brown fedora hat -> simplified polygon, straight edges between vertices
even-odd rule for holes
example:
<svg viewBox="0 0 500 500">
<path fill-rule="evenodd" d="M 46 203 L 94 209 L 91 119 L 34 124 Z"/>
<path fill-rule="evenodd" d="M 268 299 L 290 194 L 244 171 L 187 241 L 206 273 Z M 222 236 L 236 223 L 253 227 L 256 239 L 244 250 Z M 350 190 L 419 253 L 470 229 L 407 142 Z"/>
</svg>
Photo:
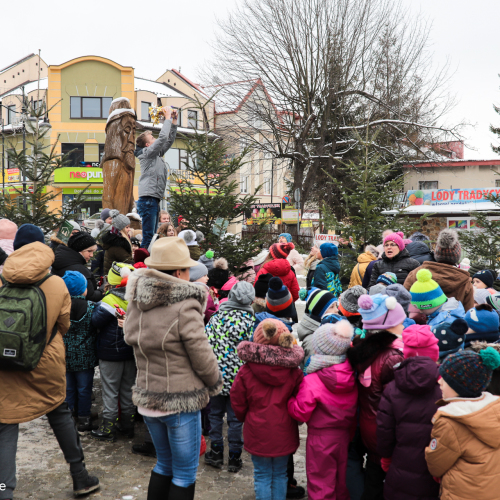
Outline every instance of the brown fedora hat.
<svg viewBox="0 0 500 500">
<path fill-rule="evenodd" d="M 183 239 L 178 237 L 165 237 L 159 239 L 153 244 L 150 257 L 146 258 L 144 262 L 148 268 L 163 270 L 173 270 L 189 268 L 198 265 L 198 262 L 191 259 L 188 247 Z"/>
</svg>

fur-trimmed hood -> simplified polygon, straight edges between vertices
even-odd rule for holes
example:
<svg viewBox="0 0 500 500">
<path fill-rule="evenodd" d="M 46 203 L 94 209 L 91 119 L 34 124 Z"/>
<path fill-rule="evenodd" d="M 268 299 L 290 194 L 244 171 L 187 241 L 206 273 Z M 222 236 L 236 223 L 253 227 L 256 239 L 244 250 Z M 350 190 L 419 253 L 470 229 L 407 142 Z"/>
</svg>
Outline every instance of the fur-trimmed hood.
<svg viewBox="0 0 500 500">
<path fill-rule="evenodd" d="M 353 341 L 353 347 L 349 348 L 346 354 L 348 359 L 351 363 L 351 365 L 360 371 L 364 371 L 378 356 L 382 352 L 390 348 L 392 344 L 398 337 L 390 332 L 384 330 L 373 334 L 372 334 L 363 339 L 359 336 L 356 336 Z"/>
<path fill-rule="evenodd" d="M 136 301 L 140 310 L 146 311 L 159 306 L 169 306 L 191 298 L 197 300 L 201 305 L 204 311 L 207 299 L 207 295 L 205 289 L 196 285 L 153 269 L 139 269 L 130 275 L 127 283 L 126 298 L 127 302 Z"/>
<path fill-rule="evenodd" d="M 237 346 L 238 356 L 242 361 L 271 366 L 279 366 L 287 368 L 297 368 L 304 358 L 304 352 L 301 346 L 295 345 L 291 348 L 287 348 L 279 346 L 270 345 L 266 345 L 248 341 L 243 341 Z"/>
<path fill-rule="evenodd" d="M 117 247 L 121 248 L 130 253 L 132 252 L 132 249 L 130 241 L 122 235 L 118 234 L 108 231 L 102 237 L 102 246 L 105 251 L 112 247 Z"/>
</svg>

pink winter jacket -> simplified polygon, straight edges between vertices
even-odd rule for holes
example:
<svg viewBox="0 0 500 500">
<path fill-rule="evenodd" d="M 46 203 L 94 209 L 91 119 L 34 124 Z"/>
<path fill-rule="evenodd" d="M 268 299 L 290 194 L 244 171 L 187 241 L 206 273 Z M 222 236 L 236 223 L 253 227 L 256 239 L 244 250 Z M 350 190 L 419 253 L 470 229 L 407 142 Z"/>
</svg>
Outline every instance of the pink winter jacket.
<svg viewBox="0 0 500 500">
<path fill-rule="evenodd" d="M 288 412 L 295 420 L 308 423 L 308 433 L 306 449 L 306 464 L 309 500 L 322 499 L 349 500 L 349 495 L 346 483 L 346 474 L 349 442 L 354 435 L 356 426 L 357 388 L 354 372 L 348 360 L 340 364 L 336 364 L 307 375 L 302 382 L 296 397 L 292 397 L 288 403 Z"/>
<path fill-rule="evenodd" d="M 14 252 L 13 244 L 13 240 L 9 239 L 0 239 L 0 247 L 4 250 L 7 255 L 9 255 Z M 4 265 L 0 266 L 0 274 L 1 274 L 3 270 L 3 266 Z"/>
</svg>

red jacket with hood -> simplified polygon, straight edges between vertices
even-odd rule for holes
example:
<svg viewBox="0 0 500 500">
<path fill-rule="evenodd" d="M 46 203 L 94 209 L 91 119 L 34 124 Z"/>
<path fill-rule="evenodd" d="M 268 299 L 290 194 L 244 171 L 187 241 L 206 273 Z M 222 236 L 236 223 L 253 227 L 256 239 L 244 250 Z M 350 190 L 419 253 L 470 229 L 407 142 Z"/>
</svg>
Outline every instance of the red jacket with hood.
<svg viewBox="0 0 500 500">
<path fill-rule="evenodd" d="M 264 264 L 256 275 L 254 284 L 256 283 L 260 275 L 269 273 L 274 277 L 279 277 L 283 283 L 289 290 L 292 296 L 294 302 L 298 300 L 300 287 L 295 274 L 291 267 L 291 264 L 285 259 L 274 259 Z"/>
</svg>

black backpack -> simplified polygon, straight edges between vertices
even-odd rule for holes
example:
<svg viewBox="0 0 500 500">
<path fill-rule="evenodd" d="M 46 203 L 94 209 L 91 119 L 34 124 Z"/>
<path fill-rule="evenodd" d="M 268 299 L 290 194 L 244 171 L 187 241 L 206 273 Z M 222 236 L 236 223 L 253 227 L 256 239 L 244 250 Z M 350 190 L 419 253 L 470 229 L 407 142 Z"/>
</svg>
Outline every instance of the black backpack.
<svg viewBox="0 0 500 500">
<path fill-rule="evenodd" d="M 52 340 L 57 332 L 57 324 L 53 329 L 48 343 L 46 342 L 47 332 L 47 312 L 45 295 L 39 286 L 52 276 L 49 272 L 42 280 L 32 284 L 14 284 L 6 281 L 4 277 L 0 276 L 3 285 L 0 289 L 0 370 L 7 371 L 31 371 L 35 369 L 41 358 L 45 348 Z"/>
</svg>

